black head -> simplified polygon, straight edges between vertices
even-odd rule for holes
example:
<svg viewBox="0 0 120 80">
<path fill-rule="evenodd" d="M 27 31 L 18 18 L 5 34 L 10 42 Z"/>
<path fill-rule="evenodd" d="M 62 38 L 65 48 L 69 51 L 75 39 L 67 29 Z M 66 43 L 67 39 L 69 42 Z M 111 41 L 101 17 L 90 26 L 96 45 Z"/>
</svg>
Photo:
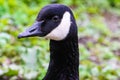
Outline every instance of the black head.
<svg viewBox="0 0 120 80">
<path fill-rule="evenodd" d="M 59 4 L 51 4 L 47 6 L 46 6 L 43 8 L 42 9 L 39 13 L 35 22 L 30 28 L 26 29 L 26 31 L 19 34 L 18 38 L 31 37 L 38 36 L 48 38 L 52 40 L 62 40 L 66 38 L 71 31 L 69 30 L 72 29 L 74 31 L 73 29 L 74 29 L 74 28 L 72 28 L 71 29 L 71 25 L 75 25 L 76 26 L 76 25 L 72 12 L 67 6 Z M 75 31 L 76 29 L 76 27 L 75 27 Z"/>
</svg>

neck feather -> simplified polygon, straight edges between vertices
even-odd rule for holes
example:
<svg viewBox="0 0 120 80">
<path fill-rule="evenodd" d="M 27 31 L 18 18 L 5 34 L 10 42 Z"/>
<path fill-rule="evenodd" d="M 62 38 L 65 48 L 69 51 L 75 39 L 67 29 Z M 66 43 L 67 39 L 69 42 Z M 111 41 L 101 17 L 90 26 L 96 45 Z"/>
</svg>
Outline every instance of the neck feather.
<svg viewBox="0 0 120 80">
<path fill-rule="evenodd" d="M 55 41 L 51 40 L 50 43 L 50 61 L 48 70 L 46 75 L 44 79 L 42 80 L 79 80 L 79 69 L 78 71 L 79 63 L 79 57 L 78 44 L 78 40 L 77 38 L 73 38 L 71 39 L 66 39 L 62 41 Z"/>
</svg>

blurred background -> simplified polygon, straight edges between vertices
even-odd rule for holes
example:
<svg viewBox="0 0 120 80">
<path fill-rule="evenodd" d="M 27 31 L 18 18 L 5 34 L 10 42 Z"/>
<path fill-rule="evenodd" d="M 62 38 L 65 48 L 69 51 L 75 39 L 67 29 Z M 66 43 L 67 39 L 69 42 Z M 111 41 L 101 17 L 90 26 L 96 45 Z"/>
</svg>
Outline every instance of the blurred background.
<svg viewBox="0 0 120 80">
<path fill-rule="evenodd" d="M 80 80 L 120 80 L 120 0 L 0 0 L 0 80 L 42 80 L 46 72 L 48 66 L 49 60 L 49 40 L 46 40 L 42 38 L 35 38 L 17 39 L 18 34 L 24 30 L 34 22 L 36 18 L 38 13 L 41 9 L 43 7 L 48 4 L 57 3 L 64 4 L 70 7 L 72 10 L 76 19 L 77 25 L 78 25 L 79 39 L 80 64 L 79 68 Z"/>
</svg>

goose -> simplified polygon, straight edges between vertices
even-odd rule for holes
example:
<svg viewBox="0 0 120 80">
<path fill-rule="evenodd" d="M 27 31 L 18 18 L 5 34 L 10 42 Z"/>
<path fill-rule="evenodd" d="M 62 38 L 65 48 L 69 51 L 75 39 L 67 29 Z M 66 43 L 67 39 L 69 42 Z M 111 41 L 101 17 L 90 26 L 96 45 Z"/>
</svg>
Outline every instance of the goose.
<svg viewBox="0 0 120 80">
<path fill-rule="evenodd" d="M 70 8 L 65 5 L 61 4 L 50 4 L 42 8 L 37 17 L 33 25 L 18 35 L 18 38 L 35 37 L 35 36 L 42 37 L 46 38 L 50 40 L 50 60 L 46 75 L 45 76 L 43 79 L 44 80 L 79 80 L 79 58 L 78 41 L 78 37 L 77 32 L 78 34 L 76 22 L 72 12 Z"/>
</svg>

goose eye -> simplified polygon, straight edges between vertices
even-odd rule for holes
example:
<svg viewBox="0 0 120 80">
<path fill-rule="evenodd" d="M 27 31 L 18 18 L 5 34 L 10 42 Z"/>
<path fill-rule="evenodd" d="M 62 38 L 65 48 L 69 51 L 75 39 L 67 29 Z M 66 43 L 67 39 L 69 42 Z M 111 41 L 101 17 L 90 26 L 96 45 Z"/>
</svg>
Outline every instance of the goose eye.
<svg viewBox="0 0 120 80">
<path fill-rule="evenodd" d="M 57 16 L 55 16 L 51 19 L 55 22 L 59 21 L 59 17 Z"/>
</svg>

